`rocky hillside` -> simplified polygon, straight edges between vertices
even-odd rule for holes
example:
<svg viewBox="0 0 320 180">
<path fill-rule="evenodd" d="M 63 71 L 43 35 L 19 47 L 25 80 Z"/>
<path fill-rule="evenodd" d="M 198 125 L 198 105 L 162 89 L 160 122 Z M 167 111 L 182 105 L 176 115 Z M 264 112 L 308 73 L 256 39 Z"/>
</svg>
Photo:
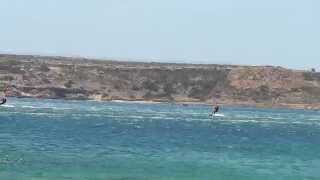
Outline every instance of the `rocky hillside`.
<svg viewBox="0 0 320 180">
<path fill-rule="evenodd" d="M 212 99 L 221 104 L 267 106 L 279 106 L 301 108 L 320 108 L 320 73 L 289 70 L 284 68 L 267 66 L 262 67 L 258 66 L 205 65 L 179 64 L 145 63 L 122 62 L 93 60 L 78 58 L 51 57 L 16 55 L 0 55 L 0 77 L 2 89 L 9 84 L 8 96 L 23 97 L 78 99 L 113 100 L 134 100 L 186 102 L 195 102 L 212 103 Z"/>
</svg>

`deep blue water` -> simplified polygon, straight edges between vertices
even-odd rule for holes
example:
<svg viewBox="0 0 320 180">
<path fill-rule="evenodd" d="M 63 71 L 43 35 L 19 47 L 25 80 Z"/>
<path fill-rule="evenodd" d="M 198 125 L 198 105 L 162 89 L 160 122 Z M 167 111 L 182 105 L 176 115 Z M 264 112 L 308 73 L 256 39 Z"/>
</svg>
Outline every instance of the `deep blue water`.
<svg viewBox="0 0 320 180">
<path fill-rule="evenodd" d="M 210 106 L 194 105 L 185 106 L 170 104 L 151 104 L 115 102 L 72 101 L 33 99 L 9 99 L 8 104 L 0 107 L 0 179 L 9 180 L 21 180 L 25 179 L 42 180 L 46 179 L 107 180 L 145 180 L 150 179 L 159 180 L 243 180 L 320 180 L 320 112 L 299 110 L 242 108 L 223 107 L 222 112 L 226 117 L 219 117 L 209 118 Z"/>
</svg>

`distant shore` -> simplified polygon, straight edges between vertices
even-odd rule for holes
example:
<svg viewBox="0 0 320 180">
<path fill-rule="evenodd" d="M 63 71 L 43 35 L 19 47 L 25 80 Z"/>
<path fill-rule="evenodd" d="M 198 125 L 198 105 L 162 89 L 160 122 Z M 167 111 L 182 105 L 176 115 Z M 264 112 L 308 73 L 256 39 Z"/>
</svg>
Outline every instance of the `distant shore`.
<svg viewBox="0 0 320 180">
<path fill-rule="evenodd" d="M 0 89 L 9 88 L 6 94 L 13 97 L 26 97 L 56 99 L 113 101 L 140 101 L 150 103 L 164 102 L 182 104 L 197 104 L 212 105 L 212 103 L 230 106 L 245 106 L 275 108 L 312 109 L 320 109 L 320 73 L 309 71 L 300 71 L 271 66 L 245 66 L 213 64 L 194 64 L 160 63 L 126 62 L 120 61 L 100 60 L 81 58 L 37 56 L 29 55 L 16 55 L 0 54 Z"/>
</svg>

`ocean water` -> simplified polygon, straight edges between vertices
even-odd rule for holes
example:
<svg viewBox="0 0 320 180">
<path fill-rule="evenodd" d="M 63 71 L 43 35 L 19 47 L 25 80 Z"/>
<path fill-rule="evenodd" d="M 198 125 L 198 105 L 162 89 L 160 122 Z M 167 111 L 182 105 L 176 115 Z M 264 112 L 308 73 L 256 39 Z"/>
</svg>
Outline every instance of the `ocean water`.
<svg viewBox="0 0 320 180">
<path fill-rule="evenodd" d="M 152 104 L 121 102 L 72 101 L 33 99 L 9 99 L 7 106 L 0 106 L 0 179 L 7 180 L 111 180 L 320 180 L 320 112 L 314 111 L 279 109 L 264 109 L 223 107 L 221 112 L 225 116 L 209 118 L 210 106 L 194 105 L 184 106 L 172 104 Z"/>
</svg>

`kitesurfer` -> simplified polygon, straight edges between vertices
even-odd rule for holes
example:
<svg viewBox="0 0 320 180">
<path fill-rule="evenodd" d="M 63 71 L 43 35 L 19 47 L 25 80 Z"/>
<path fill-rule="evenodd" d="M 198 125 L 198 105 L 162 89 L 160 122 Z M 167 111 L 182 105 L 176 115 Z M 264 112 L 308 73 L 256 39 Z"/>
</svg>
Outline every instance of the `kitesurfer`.
<svg viewBox="0 0 320 180">
<path fill-rule="evenodd" d="M 219 110 L 220 108 L 217 104 L 214 108 L 213 114 L 216 114 Z"/>
<path fill-rule="evenodd" d="M 2 105 L 6 103 L 7 102 L 6 95 L 6 91 L 8 90 L 8 86 L 7 86 L 4 91 L 4 97 L 1 98 L 0 106 L 1 105 Z"/>
<path fill-rule="evenodd" d="M 3 102 L 0 102 L 0 106 L 1 105 L 5 104 L 7 100 L 6 99 L 4 96 L 1 100 Z"/>
<path fill-rule="evenodd" d="M 212 116 L 218 112 L 220 108 L 219 105 L 215 105 L 217 106 L 213 106 L 213 109 L 211 114 L 209 115 Z"/>
</svg>

